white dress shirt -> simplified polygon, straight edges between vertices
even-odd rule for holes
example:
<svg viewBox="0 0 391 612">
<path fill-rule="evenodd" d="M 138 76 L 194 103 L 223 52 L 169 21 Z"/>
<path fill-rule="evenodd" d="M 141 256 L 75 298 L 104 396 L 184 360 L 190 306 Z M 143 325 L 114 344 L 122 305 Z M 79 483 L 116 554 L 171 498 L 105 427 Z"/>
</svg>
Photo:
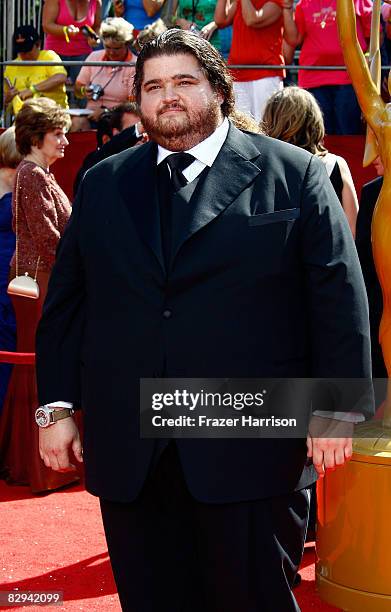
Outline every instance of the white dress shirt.
<svg viewBox="0 0 391 612">
<path fill-rule="evenodd" d="M 183 170 L 183 174 L 187 181 L 191 182 L 201 174 L 205 167 L 211 167 L 213 164 L 225 141 L 229 130 L 229 121 L 225 117 L 223 121 L 210 136 L 190 149 L 183 151 L 192 155 L 196 160 Z M 158 150 L 157 163 L 158 165 L 166 159 L 170 155 L 174 153 L 158 144 Z"/>
</svg>

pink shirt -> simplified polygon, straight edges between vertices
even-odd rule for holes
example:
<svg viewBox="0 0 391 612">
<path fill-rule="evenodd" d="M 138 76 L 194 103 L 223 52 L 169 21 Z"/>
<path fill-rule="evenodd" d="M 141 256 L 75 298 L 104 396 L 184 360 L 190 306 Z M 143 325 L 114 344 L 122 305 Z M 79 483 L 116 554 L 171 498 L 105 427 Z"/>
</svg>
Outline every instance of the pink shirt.
<svg viewBox="0 0 391 612">
<path fill-rule="evenodd" d="M 301 65 L 344 65 L 343 51 L 340 45 L 336 17 L 336 0 L 300 0 L 296 7 L 295 18 L 297 28 L 304 38 L 299 60 Z M 304 88 L 308 88 L 329 85 L 349 84 L 351 81 L 347 71 L 306 71 L 300 70 L 298 76 L 298 85 Z M 372 9 L 372 0 L 354 0 L 357 19 L 357 33 L 360 44 L 364 51 L 368 48 L 364 38 L 369 38 Z"/>
<path fill-rule="evenodd" d="M 77 35 L 69 37 L 71 42 L 67 43 L 64 35 L 58 36 L 51 34 L 46 34 L 44 49 L 52 50 L 60 55 L 71 56 L 87 55 L 91 52 L 91 48 L 88 44 L 86 38 L 80 31 Z M 68 5 L 66 0 L 59 0 L 59 12 L 56 20 L 56 24 L 64 26 L 74 25 L 80 29 L 84 24 L 93 27 L 95 20 L 97 5 L 97 0 L 90 0 L 87 15 L 83 20 L 77 21 L 73 18 L 69 10 Z"/>
<path fill-rule="evenodd" d="M 106 67 L 82 66 L 76 82 L 81 85 L 88 86 L 92 83 L 101 85 L 104 89 L 104 95 L 96 101 L 89 100 L 87 104 L 87 108 L 94 110 L 103 106 L 111 108 L 132 98 L 132 90 L 135 68 L 133 67 Z M 105 50 L 99 50 L 91 53 L 86 59 L 86 61 L 100 61 L 105 59 Z M 136 57 L 129 53 L 126 61 L 136 62 Z"/>
</svg>

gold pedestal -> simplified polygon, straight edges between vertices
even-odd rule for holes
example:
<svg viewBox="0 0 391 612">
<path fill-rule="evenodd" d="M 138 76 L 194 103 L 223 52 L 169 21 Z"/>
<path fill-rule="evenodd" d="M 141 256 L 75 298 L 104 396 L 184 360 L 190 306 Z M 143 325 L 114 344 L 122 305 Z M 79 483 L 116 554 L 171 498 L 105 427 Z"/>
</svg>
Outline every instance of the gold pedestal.
<svg viewBox="0 0 391 612">
<path fill-rule="evenodd" d="M 316 575 L 320 597 L 329 603 L 349 612 L 391 612 L 391 430 L 383 428 L 382 421 L 360 424 L 356 429 L 352 460 L 342 467 L 333 472 L 328 472 L 325 478 L 318 483 L 318 525 L 316 549 L 317 554 Z"/>
</svg>

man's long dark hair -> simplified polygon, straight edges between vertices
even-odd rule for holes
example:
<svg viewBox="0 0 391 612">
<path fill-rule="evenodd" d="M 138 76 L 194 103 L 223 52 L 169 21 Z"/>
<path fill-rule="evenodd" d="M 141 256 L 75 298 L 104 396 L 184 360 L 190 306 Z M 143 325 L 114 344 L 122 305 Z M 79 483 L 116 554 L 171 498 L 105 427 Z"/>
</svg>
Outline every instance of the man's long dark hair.
<svg viewBox="0 0 391 612">
<path fill-rule="evenodd" d="M 221 109 L 224 116 L 229 116 L 234 107 L 234 99 L 232 79 L 224 60 L 216 49 L 207 41 L 196 34 L 178 29 L 170 29 L 144 45 L 137 60 L 133 89 L 137 103 L 140 104 L 142 83 L 144 76 L 144 65 L 146 61 L 154 57 L 166 55 L 189 54 L 195 57 L 214 91 L 222 95 L 223 99 Z"/>
</svg>

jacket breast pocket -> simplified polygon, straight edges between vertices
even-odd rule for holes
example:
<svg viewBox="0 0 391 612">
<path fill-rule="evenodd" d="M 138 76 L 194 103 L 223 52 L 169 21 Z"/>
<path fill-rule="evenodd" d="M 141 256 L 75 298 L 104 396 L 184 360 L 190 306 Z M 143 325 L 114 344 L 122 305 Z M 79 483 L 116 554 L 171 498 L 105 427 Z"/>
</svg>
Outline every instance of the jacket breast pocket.
<svg viewBox="0 0 391 612">
<path fill-rule="evenodd" d="M 300 208 L 294 208 L 288 209 L 279 210 L 271 212 L 254 215 L 248 218 L 248 225 L 251 227 L 269 224 L 278 222 L 283 221 L 293 221 L 300 217 Z"/>
</svg>

